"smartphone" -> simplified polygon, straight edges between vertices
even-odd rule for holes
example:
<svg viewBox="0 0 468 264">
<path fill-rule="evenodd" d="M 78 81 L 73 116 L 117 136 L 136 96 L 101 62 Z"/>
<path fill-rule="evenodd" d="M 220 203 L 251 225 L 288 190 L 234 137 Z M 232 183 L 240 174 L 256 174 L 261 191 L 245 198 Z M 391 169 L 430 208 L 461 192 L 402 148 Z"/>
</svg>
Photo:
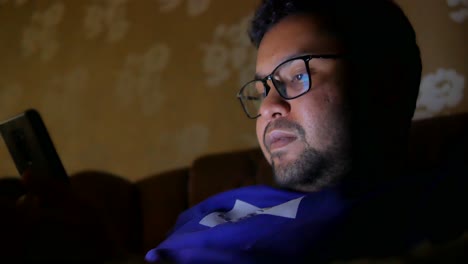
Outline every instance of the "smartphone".
<svg viewBox="0 0 468 264">
<path fill-rule="evenodd" d="M 7 120 L 0 124 L 0 131 L 10 154 L 15 164 L 20 176 L 24 176 L 28 169 L 27 175 L 32 179 L 27 179 L 34 183 L 38 183 L 53 180 L 65 181 L 68 182 L 69 178 L 55 148 L 44 123 L 38 111 L 30 109 L 22 113 Z"/>
</svg>

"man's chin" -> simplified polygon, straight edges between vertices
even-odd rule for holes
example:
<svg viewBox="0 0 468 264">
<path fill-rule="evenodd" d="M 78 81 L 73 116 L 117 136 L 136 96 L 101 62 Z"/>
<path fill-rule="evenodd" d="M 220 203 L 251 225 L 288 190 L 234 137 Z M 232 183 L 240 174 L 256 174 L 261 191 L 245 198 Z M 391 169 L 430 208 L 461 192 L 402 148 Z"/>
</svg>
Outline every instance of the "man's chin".
<svg viewBox="0 0 468 264">
<path fill-rule="evenodd" d="M 296 145 L 291 144 L 283 148 L 274 150 L 274 151 L 269 152 L 272 165 L 274 164 L 277 166 L 283 167 L 287 167 L 297 163 L 298 160 L 302 157 L 305 150 L 302 146 Z"/>
<path fill-rule="evenodd" d="M 277 183 L 281 185 L 284 183 L 289 182 L 291 179 L 296 177 L 295 175 L 291 175 L 294 170 L 294 167 L 297 162 L 293 159 L 290 157 L 293 156 L 284 151 L 277 151 L 277 152 L 271 154 L 271 163 Z"/>
<path fill-rule="evenodd" d="M 332 181 L 334 177 L 331 172 L 333 171 L 332 167 L 331 159 L 324 154 L 313 149 L 309 148 L 299 154 L 288 152 L 278 152 L 271 153 L 271 163 L 276 183 L 280 187 L 302 191 L 316 191 Z"/>
</svg>

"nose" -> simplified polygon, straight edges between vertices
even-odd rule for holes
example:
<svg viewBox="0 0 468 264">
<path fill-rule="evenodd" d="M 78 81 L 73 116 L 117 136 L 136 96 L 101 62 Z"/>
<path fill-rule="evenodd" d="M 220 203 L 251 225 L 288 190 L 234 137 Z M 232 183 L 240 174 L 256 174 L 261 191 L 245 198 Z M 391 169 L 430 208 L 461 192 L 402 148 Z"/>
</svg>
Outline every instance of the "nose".
<svg viewBox="0 0 468 264">
<path fill-rule="evenodd" d="M 260 107 L 259 112 L 262 115 L 258 118 L 265 118 L 268 120 L 280 117 L 286 117 L 290 111 L 291 107 L 289 102 L 280 96 L 276 89 L 275 90 L 272 83 L 267 84 L 272 88 L 264 99 Z"/>
</svg>

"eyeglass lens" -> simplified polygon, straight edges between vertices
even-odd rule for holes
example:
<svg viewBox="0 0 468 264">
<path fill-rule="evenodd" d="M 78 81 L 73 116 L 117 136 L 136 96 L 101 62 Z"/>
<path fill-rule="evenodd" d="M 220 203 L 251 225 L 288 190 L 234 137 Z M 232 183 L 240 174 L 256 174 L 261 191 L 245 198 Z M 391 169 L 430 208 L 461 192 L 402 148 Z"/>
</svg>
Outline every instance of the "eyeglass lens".
<svg viewBox="0 0 468 264">
<path fill-rule="evenodd" d="M 286 99 L 291 99 L 299 96 L 308 91 L 310 87 L 310 78 L 306 62 L 303 58 L 292 60 L 282 64 L 270 75 L 272 77 L 265 82 L 271 88 L 275 87 L 279 94 Z M 245 85 L 241 92 L 240 98 L 247 113 L 250 117 L 254 117 L 258 116 L 260 108 L 264 98 L 267 96 L 266 92 L 267 90 L 262 80 L 256 80 Z"/>
</svg>

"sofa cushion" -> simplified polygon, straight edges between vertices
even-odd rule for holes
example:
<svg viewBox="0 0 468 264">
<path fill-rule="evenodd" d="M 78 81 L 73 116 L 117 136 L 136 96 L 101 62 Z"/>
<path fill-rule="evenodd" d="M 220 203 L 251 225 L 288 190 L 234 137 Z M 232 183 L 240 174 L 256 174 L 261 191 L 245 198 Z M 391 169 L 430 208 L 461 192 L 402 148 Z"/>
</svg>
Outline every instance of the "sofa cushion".
<svg viewBox="0 0 468 264">
<path fill-rule="evenodd" d="M 140 250 L 141 232 L 140 227 L 141 218 L 139 208 L 138 192 L 134 184 L 124 178 L 113 174 L 100 171 L 84 171 L 70 176 L 72 188 L 75 195 L 85 203 L 91 206 L 97 214 L 97 221 L 102 221 L 102 225 L 109 239 L 112 243 L 111 247 L 116 255 L 124 255 Z"/>
<path fill-rule="evenodd" d="M 166 172 L 160 174 L 151 176 L 143 180 L 136 183 L 139 193 L 139 204 L 142 218 L 141 227 L 143 231 L 142 236 L 142 248 L 144 252 L 152 248 L 166 238 L 168 232 L 174 224 L 179 214 L 187 208 L 187 191 L 188 169 L 184 168 Z"/>
</svg>

